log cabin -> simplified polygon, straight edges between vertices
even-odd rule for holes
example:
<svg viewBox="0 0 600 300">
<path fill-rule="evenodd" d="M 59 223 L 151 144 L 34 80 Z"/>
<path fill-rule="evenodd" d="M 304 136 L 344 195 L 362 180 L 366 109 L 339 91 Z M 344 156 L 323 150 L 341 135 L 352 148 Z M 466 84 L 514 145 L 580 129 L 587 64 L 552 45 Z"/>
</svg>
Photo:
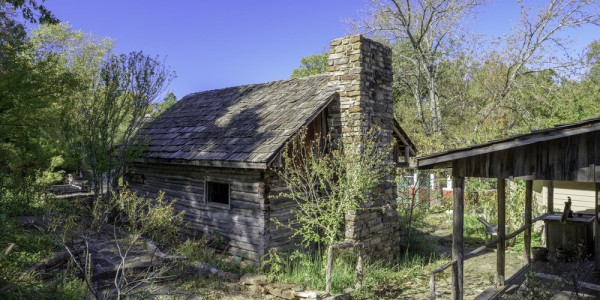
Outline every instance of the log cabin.
<svg viewBox="0 0 600 300">
<path fill-rule="evenodd" d="M 394 143 L 393 153 L 389 153 L 390 163 L 407 163 L 416 152 L 415 146 L 394 118 L 392 96 L 392 64 L 390 48 L 359 35 L 354 35 L 331 41 L 327 73 L 308 77 L 206 91 L 187 95 L 159 117 L 140 130 L 140 135 L 147 143 L 146 151 L 130 167 L 130 189 L 153 198 L 162 190 L 168 198 L 174 199 L 176 209 L 185 211 L 185 219 L 192 230 L 205 233 L 216 233 L 222 237 L 225 247 L 231 254 L 252 262 L 260 262 L 269 249 L 288 250 L 296 247 L 290 230 L 276 225 L 275 218 L 283 223 L 290 219 L 294 200 L 273 197 L 283 186 L 273 169 L 280 160 L 281 153 L 287 143 L 305 129 L 309 138 L 330 135 L 345 141 L 357 140 L 344 138 L 359 134 L 360 129 L 375 125 L 380 128 L 385 143 Z M 395 253 L 399 238 L 396 205 L 396 189 L 392 178 L 380 188 L 375 203 L 383 208 L 347 215 L 345 233 L 347 240 L 364 242 L 368 253 L 382 258 Z"/>
</svg>

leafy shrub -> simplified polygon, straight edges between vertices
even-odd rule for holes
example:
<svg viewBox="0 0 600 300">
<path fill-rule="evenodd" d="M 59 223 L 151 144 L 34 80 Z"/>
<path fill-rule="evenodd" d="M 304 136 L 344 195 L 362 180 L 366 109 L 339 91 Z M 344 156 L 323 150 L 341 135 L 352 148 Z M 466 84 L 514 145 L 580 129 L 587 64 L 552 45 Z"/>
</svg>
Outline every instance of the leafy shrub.
<svg viewBox="0 0 600 300">
<path fill-rule="evenodd" d="M 40 214 L 45 211 L 47 203 L 45 200 L 49 198 L 43 187 L 39 184 L 31 177 L 21 178 L 17 176 L 0 176 L 0 214 L 3 214 L 7 216 L 34 215 Z"/>
<path fill-rule="evenodd" d="M 113 218 L 115 223 L 119 223 L 129 233 L 148 237 L 159 244 L 164 245 L 175 243 L 179 235 L 183 223 L 184 210 L 176 214 L 173 205 L 173 201 L 166 200 L 163 192 L 160 192 L 156 199 L 141 197 L 124 187 L 121 191 L 113 193 L 107 203 L 101 200 L 95 201 L 93 214 L 97 227 Z"/>
</svg>

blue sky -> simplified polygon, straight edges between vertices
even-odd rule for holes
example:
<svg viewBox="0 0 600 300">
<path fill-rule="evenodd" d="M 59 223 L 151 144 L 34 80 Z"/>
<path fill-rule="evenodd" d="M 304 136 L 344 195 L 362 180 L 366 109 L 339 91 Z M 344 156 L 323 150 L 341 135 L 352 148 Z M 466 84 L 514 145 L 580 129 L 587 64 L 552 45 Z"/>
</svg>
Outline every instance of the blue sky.
<svg viewBox="0 0 600 300">
<path fill-rule="evenodd" d="M 329 40 L 349 34 L 348 27 L 342 20 L 350 18 L 359 18 L 368 4 L 368 0 L 257 0 L 253 1 L 233 0 L 171 1 L 133 0 L 46 0 L 44 4 L 62 21 L 69 22 L 72 27 L 101 37 L 110 37 L 115 39 L 116 52 L 123 53 L 141 50 L 148 54 L 160 56 L 177 73 L 177 77 L 168 88 L 180 98 L 189 93 L 206 90 L 289 78 L 292 69 L 298 67 L 300 58 L 327 50 Z M 483 8 L 473 26 L 479 33 L 501 35 L 517 23 L 519 9 L 515 0 L 496 0 Z M 576 42 L 577 47 L 581 48 L 598 36 L 596 29 L 579 30 L 573 38 Z"/>
</svg>

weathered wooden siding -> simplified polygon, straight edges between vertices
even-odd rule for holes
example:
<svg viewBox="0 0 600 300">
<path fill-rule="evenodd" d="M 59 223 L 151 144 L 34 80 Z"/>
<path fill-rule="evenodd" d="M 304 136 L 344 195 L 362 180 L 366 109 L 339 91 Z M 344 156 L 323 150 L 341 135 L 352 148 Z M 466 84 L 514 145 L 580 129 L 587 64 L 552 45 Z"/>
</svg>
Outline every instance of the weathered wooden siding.
<svg viewBox="0 0 600 300">
<path fill-rule="evenodd" d="M 131 171 L 135 174 L 143 174 L 145 178 L 144 183 L 130 183 L 130 189 L 152 197 L 156 196 L 159 190 L 164 191 L 167 198 L 176 200 L 175 205 L 176 209 L 185 211 L 185 220 L 188 224 L 189 228 L 201 232 L 217 233 L 222 236 L 228 251 L 232 254 L 258 263 L 264 254 L 265 245 L 264 192 L 263 173 L 257 170 L 216 168 L 161 164 L 145 164 L 137 163 L 132 166 Z M 204 190 L 206 180 L 230 183 L 230 208 L 206 203 Z"/>
<path fill-rule="evenodd" d="M 266 179 L 267 191 L 266 204 L 265 206 L 267 210 L 265 217 L 267 219 L 268 237 L 268 248 L 274 248 L 280 251 L 288 251 L 294 249 L 300 244 L 300 237 L 292 238 L 293 231 L 288 227 L 280 225 L 287 225 L 291 221 L 293 221 L 294 216 L 292 212 L 297 203 L 294 200 L 282 197 L 277 197 L 280 193 L 286 191 L 286 187 L 274 172 L 267 172 Z"/>
<path fill-rule="evenodd" d="M 591 132 L 547 141 L 542 141 L 522 146 L 457 159 L 452 162 L 453 176 L 500 178 L 519 177 L 523 179 L 550 179 L 566 181 L 593 182 L 600 180 L 600 132 Z"/>
</svg>

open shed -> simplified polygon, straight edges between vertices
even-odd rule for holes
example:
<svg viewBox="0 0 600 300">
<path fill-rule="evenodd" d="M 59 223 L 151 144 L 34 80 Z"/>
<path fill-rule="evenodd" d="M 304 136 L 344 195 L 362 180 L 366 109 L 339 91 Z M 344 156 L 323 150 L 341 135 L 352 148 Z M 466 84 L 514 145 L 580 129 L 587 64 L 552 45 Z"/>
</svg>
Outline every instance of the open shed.
<svg viewBox="0 0 600 300">
<path fill-rule="evenodd" d="M 527 263 L 531 263 L 531 223 L 544 216 L 532 219 L 532 192 L 533 180 L 544 180 L 550 183 L 555 180 L 578 182 L 595 182 L 595 221 L 593 221 L 593 250 L 596 270 L 600 268 L 600 241 L 598 232 L 600 228 L 598 219 L 600 195 L 600 117 L 571 124 L 556 126 L 552 128 L 472 146 L 424 156 L 417 158 L 419 169 L 452 169 L 453 185 L 453 228 L 452 261 L 432 273 L 432 292 L 434 292 L 435 273 L 452 266 L 452 299 L 463 299 L 463 262 L 487 247 L 497 244 L 497 284 L 501 286 L 505 285 L 505 241 L 524 231 L 524 256 Z M 463 233 L 464 217 L 464 177 L 497 178 L 498 222 L 497 238 L 484 246 L 468 254 L 464 253 Z M 526 184 L 525 209 L 524 213 L 525 225 L 510 234 L 505 233 L 505 214 L 506 202 L 505 197 L 506 179 L 524 179 Z M 551 183 L 547 205 L 550 213 L 554 211 Z"/>
</svg>

